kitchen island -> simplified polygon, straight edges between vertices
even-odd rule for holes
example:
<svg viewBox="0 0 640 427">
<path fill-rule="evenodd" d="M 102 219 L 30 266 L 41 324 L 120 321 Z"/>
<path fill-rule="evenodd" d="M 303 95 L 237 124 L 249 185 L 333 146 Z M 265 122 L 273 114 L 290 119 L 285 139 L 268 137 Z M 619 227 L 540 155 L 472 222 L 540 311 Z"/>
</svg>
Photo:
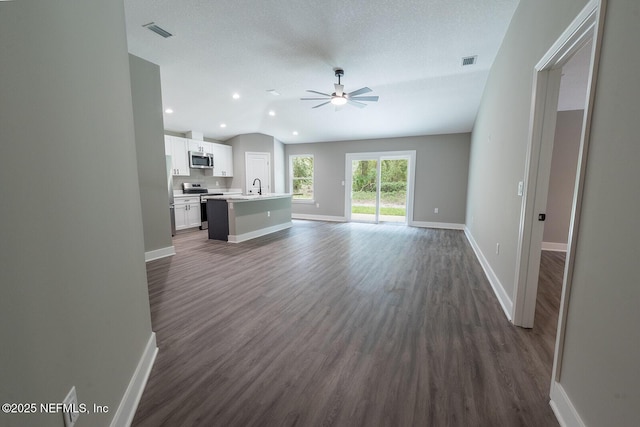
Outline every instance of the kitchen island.
<svg viewBox="0 0 640 427">
<path fill-rule="evenodd" d="M 229 195 L 204 197 L 207 201 L 208 233 L 209 239 L 221 240 L 233 243 L 238 243 L 288 228 L 292 227 L 291 216 L 291 194 L 270 194 L 261 195 Z"/>
</svg>

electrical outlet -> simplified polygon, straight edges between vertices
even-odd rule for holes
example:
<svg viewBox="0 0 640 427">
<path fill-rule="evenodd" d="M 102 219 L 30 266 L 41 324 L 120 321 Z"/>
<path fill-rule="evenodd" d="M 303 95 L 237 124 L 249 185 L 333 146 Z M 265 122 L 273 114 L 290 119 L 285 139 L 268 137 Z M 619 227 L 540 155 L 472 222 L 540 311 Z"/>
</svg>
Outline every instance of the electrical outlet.
<svg viewBox="0 0 640 427">
<path fill-rule="evenodd" d="M 438 214 L 439 212 L 439 208 L 435 208 L 434 211 L 435 214 Z"/>
<path fill-rule="evenodd" d="M 496 243 L 496 255 L 499 255 L 500 245 L 500 243 Z"/>
<path fill-rule="evenodd" d="M 270 217 L 270 211 L 267 211 L 267 216 Z"/>
<path fill-rule="evenodd" d="M 341 185 L 344 186 L 345 185 L 345 181 L 341 181 Z"/>
<path fill-rule="evenodd" d="M 320 204 L 318 203 L 316 203 L 316 208 L 319 208 Z"/>
<path fill-rule="evenodd" d="M 523 196 L 523 181 L 519 181 L 518 184 L 518 188 L 517 192 L 518 196 Z"/>
<path fill-rule="evenodd" d="M 66 408 L 62 411 L 65 427 L 73 427 L 75 424 L 79 416 L 78 407 L 78 401 L 75 387 L 74 385 L 63 401 L 63 407 Z"/>
<path fill-rule="evenodd" d="M 219 181 L 215 181 L 216 188 L 217 187 L 219 187 Z"/>
</svg>

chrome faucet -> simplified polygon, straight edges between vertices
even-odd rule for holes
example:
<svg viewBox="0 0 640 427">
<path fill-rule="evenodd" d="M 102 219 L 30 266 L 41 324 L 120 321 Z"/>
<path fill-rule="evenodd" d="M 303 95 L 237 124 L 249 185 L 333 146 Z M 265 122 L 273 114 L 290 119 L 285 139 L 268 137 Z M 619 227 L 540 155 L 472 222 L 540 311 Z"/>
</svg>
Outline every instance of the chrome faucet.
<svg viewBox="0 0 640 427">
<path fill-rule="evenodd" d="M 261 180 L 259 178 L 255 178 L 252 185 L 253 185 L 254 187 L 257 180 L 259 184 L 259 188 L 258 193 L 260 195 L 262 195 Z"/>
</svg>

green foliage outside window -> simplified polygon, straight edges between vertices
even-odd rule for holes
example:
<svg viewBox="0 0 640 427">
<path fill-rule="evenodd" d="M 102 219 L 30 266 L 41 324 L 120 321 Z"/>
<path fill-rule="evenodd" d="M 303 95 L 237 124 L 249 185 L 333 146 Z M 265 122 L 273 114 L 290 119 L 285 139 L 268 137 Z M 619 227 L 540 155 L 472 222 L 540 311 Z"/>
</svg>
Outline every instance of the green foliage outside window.
<svg viewBox="0 0 640 427">
<path fill-rule="evenodd" d="M 313 192 L 314 158 L 311 156 L 293 156 L 291 160 L 292 172 L 292 191 L 294 200 L 313 200 Z"/>
</svg>

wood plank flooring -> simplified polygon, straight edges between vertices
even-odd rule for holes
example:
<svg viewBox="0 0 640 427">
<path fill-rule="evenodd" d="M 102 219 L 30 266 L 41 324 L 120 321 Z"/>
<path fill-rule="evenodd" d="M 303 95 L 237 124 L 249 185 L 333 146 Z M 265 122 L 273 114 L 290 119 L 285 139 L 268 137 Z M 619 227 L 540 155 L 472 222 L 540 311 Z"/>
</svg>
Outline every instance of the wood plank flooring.
<svg viewBox="0 0 640 427">
<path fill-rule="evenodd" d="M 462 231 L 411 228 L 402 226 L 294 221 L 293 228 L 239 244 L 211 241 L 203 231 L 179 233 L 174 239 L 177 255 L 147 264 L 153 327 L 160 350 L 134 420 L 135 426 L 558 426 L 548 403 L 550 371 L 544 334 L 515 327 L 507 321 Z"/>
</svg>

